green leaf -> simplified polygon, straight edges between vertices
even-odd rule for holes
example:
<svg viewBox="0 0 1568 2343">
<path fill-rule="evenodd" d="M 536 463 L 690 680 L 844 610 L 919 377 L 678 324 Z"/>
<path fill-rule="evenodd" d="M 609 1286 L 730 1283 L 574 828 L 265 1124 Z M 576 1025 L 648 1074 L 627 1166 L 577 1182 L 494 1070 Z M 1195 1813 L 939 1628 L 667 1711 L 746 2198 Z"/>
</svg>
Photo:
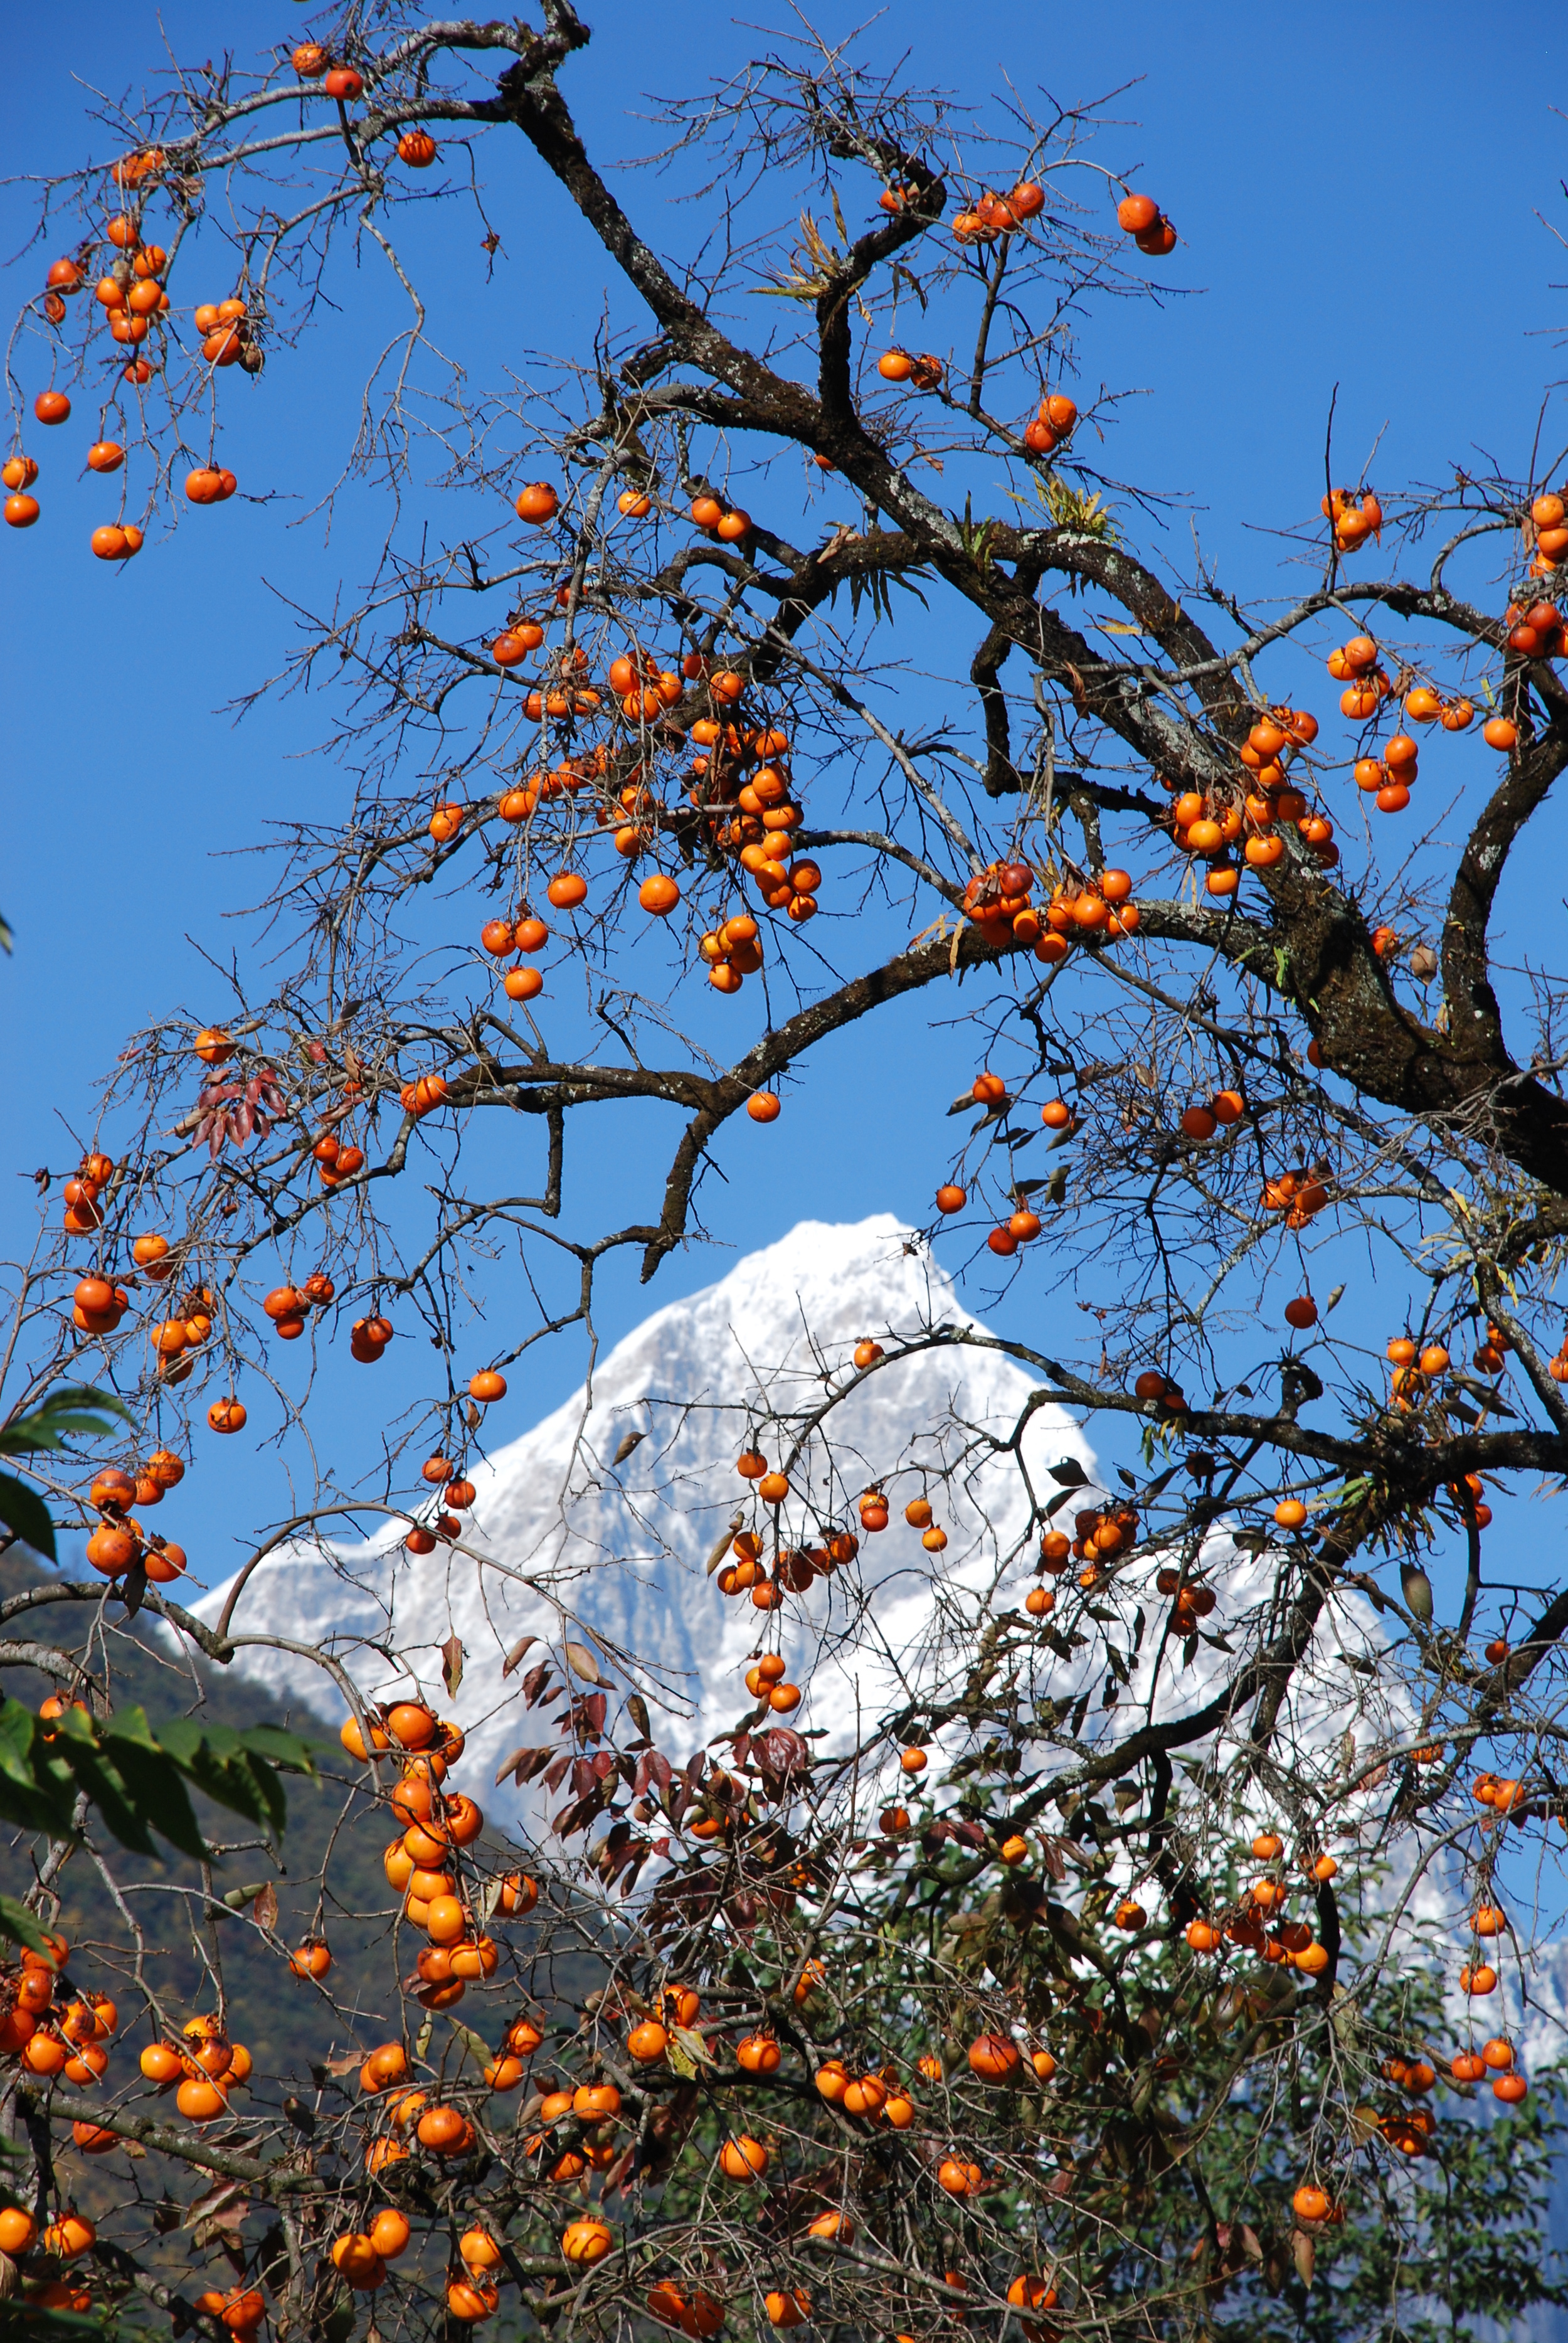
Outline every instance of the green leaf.
<svg viewBox="0 0 1568 2343">
<path fill-rule="evenodd" d="M 86 1747 L 73 1740 L 65 1744 L 65 1754 L 76 1785 L 98 1808 L 104 1821 L 118 1843 L 148 1858 L 156 1855 L 146 1815 L 138 1810 L 135 1793 L 119 1770 L 96 1749 Z"/>
<path fill-rule="evenodd" d="M 112 1417 L 130 1421 L 129 1411 L 116 1395 L 93 1386 L 65 1384 L 48 1393 L 35 1410 L 0 1428 L 0 1453 L 17 1454 L 60 1448 L 71 1433 L 92 1438 L 106 1437 L 114 1428 Z"/>
<path fill-rule="evenodd" d="M 70 1835 L 73 1785 L 70 1773 L 53 1755 L 51 1747 L 36 1736 L 36 1719 L 24 1704 L 9 1697 L 0 1707 L 0 1816 L 29 1831 L 42 1831 L 56 1836 Z"/>
<path fill-rule="evenodd" d="M 13 1698 L 0 1703 L 0 1818 L 31 1831 L 69 1839 L 77 1795 L 85 1792 L 119 1843 L 146 1856 L 155 1855 L 154 1831 L 196 1861 L 209 1854 L 186 1785 L 189 1780 L 217 1804 L 280 1835 L 286 1823 L 286 1800 L 277 1769 L 313 1773 L 312 1745 L 279 1728 L 258 1727 L 243 1734 L 190 1718 L 176 1718 L 155 1730 L 140 1705 L 128 1706 L 100 1726 L 84 1708 L 67 1707 L 45 1737 L 32 1712 Z"/>
<path fill-rule="evenodd" d="M 105 1735 L 104 1751 L 138 1822 L 152 1826 L 193 1860 L 202 1861 L 207 1851 L 181 1775 L 172 1760 L 151 1741 L 117 1734 L 111 1724 Z"/>
<path fill-rule="evenodd" d="M 313 1745 L 280 1728 L 261 1726 L 245 1732 L 192 1718 L 178 1718 L 158 1727 L 158 1741 L 186 1775 L 216 1801 L 280 1835 L 286 1822 L 286 1801 L 276 1769 L 315 1773 Z"/>
<path fill-rule="evenodd" d="M 206 1724 L 199 1718 L 183 1716 L 167 1720 L 159 1728 L 158 1744 L 182 1769 L 186 1771 L 201 1758 L 204 1750 L 208 1751 L 220 1745 L 225 1733 L 228 1732 L 231 1743 L 238 1743 L 231 1729 Z"/>
<path fill-rule="evenodd" d="M 279 1828 L 284 1804 L 279 1787 L 260 1760 L 253 1767 L 231 1727 L 203 1726 L 197 1719 L 176 1719 L 162 1728 L 161 1738 L 167 1755 L 187 1778 L 216 1803 L 260 1825 L 272 1819 Z"/>
<path fill-rule="evenodd" d="M 20 1783 L 28 1783 L 32 1777 L 29 1758 L 36 1721 L 32 1711 L 14 1697 L 7 1696 L 0 1706 L 0 1775 Z"/>
<path fill-rule="evenodd" d="M 45 1931 L 34 1914 L 23 1904 L 8 1896 L 0 1896 L 0 1936 L 23 1945 L 35 1952 L 47 1955 L 53 1963 L 53 1955 L 48 1953 L 48 1940 Z"/>
<path fill-rule="evenodd" d="M 13 1474 L 0 1473 L 0 1523 L 27 1545 L 51 1562 L 56 1561 L 55 1526 L 45 1503 L 36 1492 Z"/>
<path fill-rule="evenodd" d="M 115 1712 L 105 1728 L 106 1737 L 132 1744 L 156 1755 L 160 1745 L 154 1737 L 146 1719 L 145 1710 L 137 1704 Z"/>
<path fill-rule="evenodd" d="M 243 1759 L 231 1763 L 200 1759 L 186 1769 L 189 1779 L 216 1802 L 261 1825 L 270 1820 L 275 1798 L 264 1790 L 254 1771 Z"/>
<path fill-rule="evenodd" d="M 264 1760 L 247 1753 L 243 1760 L 226 1770 L 231 1785 L 237 1792 L 242 1776 L 246 1775 L 266 1811 L 266 1817 L 275 1836 L 280 1835 L 286 1823 L 286 1797 L 275 1772 Z"/>
<path fill-rule="evenodd" d="M 316 1759 L 319 1746 L 281 1728 L 264 1725 L 246 1729 L 238 1737 L 247 1753 L 286 1771 L 294 1771 L 314 1776 L 317 1771 Z M 167 1745 L 166 1728 L 163 1737 Z"/>
</svg>

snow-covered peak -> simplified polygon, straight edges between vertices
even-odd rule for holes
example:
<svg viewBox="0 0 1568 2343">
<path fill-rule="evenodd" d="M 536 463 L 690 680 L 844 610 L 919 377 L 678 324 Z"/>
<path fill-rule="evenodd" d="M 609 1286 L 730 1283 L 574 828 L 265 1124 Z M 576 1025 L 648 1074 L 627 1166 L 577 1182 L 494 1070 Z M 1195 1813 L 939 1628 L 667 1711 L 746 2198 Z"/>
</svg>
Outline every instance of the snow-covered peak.
<svg viewBox="0 0 1568 2343">
<path fill-rule="evenodd" d="M 893 1525 L 863 1542 L 858 1561 L 789 1604 L 783 1637 L 792 1673 L 809 1686 L 806 1706 L 790 1722 L 841 1737 L 894 1697 L 940 1628 L 940 1592 L 986 1584 L 1000 1568 L 1027 1573 L 1029 1499 L 1014 1457 L 991 1446 L 1015 1433 L 1036 1386 L 1023 1368 L 992 1350 L 943 1344 L 869 1375 L 856 1376 L 849 1357 L 857 1341 L 946 1328 L 982 1332 L 920 1241 L 890 1214 L 846 1226 L 809 1222 L 737 1263 L 719 1282 L 653 1312 L 598 1364 L 590 1385 L 469 1473 L 478 1493 L 461 1552 L 409 1557 L 396 1538 L 321 1553 L 285 1551 L 263 1564 L 245 1587 L 233 1629 L 334 1654 L 370 1695 L 415 1680 L 434 1696 L 440 1687 L 440 1647 L 454 1632 L 464 1644 L 464 1681 L 450 1704 L 487 1779 L 508 1751 L 542 1737 L 501 1663 L 525 1634 L 556 1648 L 576 1630 L 616 1661 L 615 1674 L 673 1711 L 666 1745 L 693 1747 L 749 1705 L 739 1681 L 764 1621 L 747 1597 L 724 1599 L 705 1569 L 718 1538 L 749 1493 L 734 1465 L 768 1408 L 798 1413 L 843 1393 L 831 1415 L 831 1467 L 820 1439 L 793 1466 L 785 1527 L 801 1544 L 814 1543 L 829 1519 L 859 1528 L 854 1499 L 888 1474 Z M 335 1714 L 340 1707 L 329 1676 L 310 1657 L 246 1644 L 235 1664 L 288 1698 Z M 1072 1422 L 1055 1404 L 1035 1405 L 1020 1449 L 1033 1475 L 1070 1453 L 1093 1479 L 1094 1462 Z M 902 1503 L 927 1485 L 950 1545 L 934 1557 L 902 1519 Z M 499 1820 L 538 1812 L 507 1786 L 487 1801 Z M 198 1606 L 211 1619 L 223 1609 L 226 1586 Z M 616 1456 L 632 1433 L 643 1436 L 618 1465 Z"/>
</svg>

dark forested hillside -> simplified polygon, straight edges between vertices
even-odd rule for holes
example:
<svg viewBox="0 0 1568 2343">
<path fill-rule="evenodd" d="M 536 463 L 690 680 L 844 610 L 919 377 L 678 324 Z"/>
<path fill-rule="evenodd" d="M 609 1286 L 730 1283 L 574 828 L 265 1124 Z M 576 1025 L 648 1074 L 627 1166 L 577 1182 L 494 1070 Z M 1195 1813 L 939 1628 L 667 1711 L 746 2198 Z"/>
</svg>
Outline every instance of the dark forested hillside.
<svg viewBox="0 0 1568 2343">
<path fill-rule="evenodd" d="M 195 1712 L 233 1727 L 286 1722 L 318 1746 L 324 1771 L 317 1781 L 290 1776 L 287 1825 L 277 1859 L 262 1836 L 236 1815 L 198 1805 L 205 1833 L 226 1851 L 211 1876 L 210 1957 L 219 1964 L 235 2030 L 266 2072 L 308 2078 L 307 2068 L 359 2039 L 377 2039 L 397 2019 L 387 1940 L 394 1899 L 382 1875 L 379 1855 L 387 1836 L 362 1800 L 352 1800 L 335 1729 L 306 1710 L 285 1715 L 261 1687 L 205 1664 L 194 1677 L 188 1653 L 163 1663 L 148 1656 L 144 1640 L 117 1633 L 118 1604 L 111 1599 L 98 1625 L 110 1651 L 116 1709 L 140 1703 L 153 1720 Z M 181 2016 L 211 2006 L 216 1996 L 190 1946 L 190 1914 L 204 1887 L 197 1867 L 170 1847 L 159 1867 L 138 1863 L 130 1901 L 146 1939 L 147 1980 Z M 115 1843 L 89 1824 L 89 1845 L 72 1855 L 58 1879 L 62 1926 L 73 1946 L 72 1978 L 112 1992 L 121 2006 L 124 2035 L 135 2031 L 137 1994 L 126 1970 L 125 1931 L 93 1855 L 117 1869 Z M 293 1976 L 252 1917 L 252 1897 L 270 1882 L 278 1901 L 276 1937 L 293 1946 L 311 1925 L 326 1844 L 335 1829 L 339 1835 L 331 1874 L 333 1900 L 320 1925 L 335 1956 L 327 1993 Z M 92 1611 L 85 1604 L 52 1609 L 48 1640 L 77 1645 L 88 1636 Z M 0 1690 L 35 1707 L 54 1684 L 30 1670 L 0 1669 Z M 35 1565 L 6 1559 L 0 1564 L 0 1599 L 42 1574 Z M 26 1847 L 11 1843 L 4 1858 L 6 1888 L 15 1894 L 25 1883 Z M 238 1911 L 225 1910 L 221 1900 L 249 1888 Z"/>
<path fill-rule="evenodd" d="M 226 2004 L 230 2035 L 251 2051 L 255 2076 L 244 2097 L 244 2153 L 254 2155 L 258 2116 L 273 2134 L 267 2159 L 305 2147 L 323 2170 L 337 2171 L 332 2117 L 357 2091 L 358 2057 L 424 2014 L 397 1993 L 419 1946 L 393 1935 L 397 1902 L 382 1874 L 381 1853 L 393 1832 L 388 1815 L 362 1795 L 331 1725 L 307 1711 L 282 1712 L 262 1687 L 213 1666 L 190 1674 L 188 1656 L 160 1658 L 119 1629 L 120 1604 L 113 1596 L 95 1620 L 91 1604 L 50 1606 L 47 1640 L 92 1651 L 97 1636 L 108 1646 L 116 1710 L 139 1702 L 155 1723 L 187 1712 L 235 1727 L 285 1723 L 317 1747 L 319 1777 L 289 1776 L 287 1824 L 278 1850 L 235 1815 L 196 1799 L 203 1832 L 224 1851 L 205 1884 L 198 1865 L 167 1847 L 160 1863 L 126 1859 L 94 1816 L 55 1880 L 73 1986 L 111 1995 L 121 2020 L 104 2083 L 87 2091 L 54 2084 L 58 2110 L 73 2118 L 111 2109 L 173 2116 L 172 2099 L 160 2105 L 138 2070 L 139 2053 L 159 2032 L 138 1982 L 116 1888 L 142 1934 L 145 1979 L 176 2024 Z M 60 2191 L 111 2237 L 132 2197 L 150 2205 L 162 2244 L 143 2267 L 189 2301 L 206 2287 L 226 2287 L 270 2251 L 266 2226 L 222 2180 L 226 2124 L 219 2120 L 200 2136 L 219 2160 L 215 2171 L 154 2152 L 121 2148 L 98 2158 L 56 2150 Z M 522 2001 L 548 2014 L 559 1979 L 530 1971 L 528 1931 L 513 1931 L 499 1972 L 430 2023 L 427 2061 L 452 2071 L 471 2053 L 465 2028 L 496 2042 Z M 12 1831 L 0 1845 L 0 1893 L 25 1894 L 45 1844 Z M 310 1932 L 327 1939 L 333 1968 L 320 1984 L 295 1976 L 286 1955 Z M 0 1692 L 36 1707 L 55 1685 L 34 1670 L 0 1669 Z M 35 1562 L 0 1559 L 0 1602 L 45 1575 Z M 163 2308 L 132 2291 L 117 2316 L 134 2330 L 144 2314 L 163 2328 Z M 264 1927 L 256 1899 L 269 1885 L 277 1900 L 276 1924 Z M 519 2099 L 496 2099 L 489 2122 L 506 2127 Z M 322 1876 L 330 1883 L 324 1908 L 316 1901 Z M 592 1985 L 583 1963 L 572 1989 Z"/>
</svg>

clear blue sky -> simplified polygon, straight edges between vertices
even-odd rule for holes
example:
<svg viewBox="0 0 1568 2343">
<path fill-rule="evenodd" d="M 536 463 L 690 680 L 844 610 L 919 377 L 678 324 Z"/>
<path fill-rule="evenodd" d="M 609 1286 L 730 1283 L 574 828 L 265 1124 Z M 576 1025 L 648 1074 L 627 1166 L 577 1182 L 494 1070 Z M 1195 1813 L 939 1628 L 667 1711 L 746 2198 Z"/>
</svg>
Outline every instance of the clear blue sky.
<svg viewBox="0 0 1568 2343">
<path fill-rule="evenodd" d="M 1096 150 L 1161 199 L 1183 235 L 1178 274 L 1191 298 L 1104 309 L 1084 335 L 1082 380 L 1147 393 L 1121 407 L 1109 468 L 1186 500 L 1205 549 L 1241 592 L 1280 591 L 1278 549 L 1263 532 L 1311 513 L 1322 488 L 1323 418 L 1336 382 L 1342 470 L 1353 477 L 1380 431 L 1379 481 L 1433 480 L 1477 449 L 1523 469 L 1545 387 L 1559 377 L 1568 256 L 1535 211 L 1568 229 L 1553 39 L 1529 15 L 1490 21 L 1483 72 L 1473 9 L 1453 5 L 1228 5 L 970 12 L 901 0 L 870 37 L 887 51 L 907 44 L 918 78 L 1091 98 L 1139 75 L 1115 109 L 1129 125 Z M 91 1089 L 130 1029 L 176 1002 L 206 1015 L 219 996 L 198 955 L 245 948 L 227 915 L 253 898 L 256 866 L 231 859 L 273 818 L 334 814 L 348 786 L 339 768 L 312 751 L 328 726 L 326 701 L 267 704 L 237 728 L 222 709 L 276 667 L 292 639 L 284 593 L 320 608 L 368 556 L 370 505 L 353 498 L 330 544 L 301 514 L 340 462 L 352 430 L 367 319 L 390 298 L 372 273 L 338 283 L 347 308 L 226 402 L 224 450 L 246 488 L 275 498 L 199 516 L 124 572 L 91 561 L 85 544 L 106 501 L 103 483 L 70 480 L 65 437 L 27 430 L 28 448 L 48 461 L 41 526 L 0 543 L 6 622 L 6 809 L 0 903 L 18 933 L 15 958 L 1 965 L 0 1249 L 13 1255 L 27 1242 L 34 1164 L 67 1164 Z M 749 1130 L 719 1149 L 730 1182 L 704 1192 L 713 1234 L 741 1251 L 810 1215 L 849 1219 L 880 1208 L 923 1219 L 951 1128 L 908 1109 L 968 1081 L 970 1048 L 910 1012 L 879 1043 L 873 1105 L 859 1041 L 835 1046 L 791 1107 L 790 1149 L 759 1150 Z M 419 229 L 435 338 L 458 349 L 477 380 L 530 349 L 581 347 L 598 313 L 607 269 L 520 139 L 492 138 L 479 150 L 504 249 L 487 289 L 471 216 L 458 212 L 450 250 Z M 13 169 L 40 173 L 109 149 L 87 124 L 85 83 L 117 95 L 158 64 L 161 24 L 175 52 L 198 59 L 300 31 L 303 11 L 205 0 L 83 0 L 67 20 L 28 11 L 7 27 Z M 675 0 L 657 15 L 614 0 L 586 12 L 598 37 L 565 85 L 605 154 L 638 151 L 641 92 L 739 64 L 759 35 L 719 7 Z M 207 1576 L 227 1568 L 226 1534 L 276 1510 L 276 1487 L 235 1457 L 222 1510 L 199 1495 Z M 718 1275 L 732 1254 L 696 1252 L 668 1263 L 650 1296 L 618 1269 L 607 1282 L 603 1327 L 613 1338 L 654 1302 Z M 1513 948 L 1561 925 L 1558 892 L 1540 856 L 1509 882 L 1502 925 Z M 517 1430 L 576 1382 L 581 1356 L 563 1347 L 531 1373 Z M 643 176 L 629 185 L 668 245 L 688 245 L 693 213 L 662 208 L 679 184 Z M 1043 1257 L 998 1317 L 1033 1327 L 1049 1272 Z M 30 196 L 4 190 L 8 254 L 27 237 Z M 588 1166 L 596 1201 L 624 1180 L 619 1161 Z M 823 5 L 821 28 L 844 33 L 859 11 Z M 35 281 L 33 257 L 10 271 L 15 297 Z"/>
</svg>

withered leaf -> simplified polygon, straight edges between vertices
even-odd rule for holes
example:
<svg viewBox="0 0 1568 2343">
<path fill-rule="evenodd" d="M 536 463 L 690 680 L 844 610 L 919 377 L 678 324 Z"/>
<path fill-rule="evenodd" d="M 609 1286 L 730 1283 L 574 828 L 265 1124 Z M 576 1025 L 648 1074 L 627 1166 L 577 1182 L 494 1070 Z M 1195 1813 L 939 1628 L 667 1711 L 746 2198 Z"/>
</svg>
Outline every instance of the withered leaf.
<svg viewBox="0 0 1568 2343">
<path fill-rule="evenodd" d="M 269 1931 L 276 1930 L 280 1908 L 273 1884 L 267 1882 L 255 1897 L 252 1906 L 253 1916 L 258 1926 Z"/>
<path fill-rule="evenodd" d="M 568 1639 L 563 1645 L 564 1655 L 573 1673 L 585 1682 L 597 1685 L 605 1685 L 608 1681 L 600 1673 L 594 1654 L 584 1645 Z"/>
<path fill-rule="evenodd" d="M 193 2202 L 184 2215 L 182 2226 L 188 2227 L 208 2223 L 236 2227 L 244 2221 L 247 2209 L 243 2183 L 225 2180 Z"/>
<path fill-rule="evenodd" d="M 455 1695 L 462 1681 L 464 1660 L 464 1647 L 460 1639 L 454 1631 L 441 1646 L 443 1680 L 448 1696 Z"/>
<path fill-rule="evenodd" d="M 705 1564 L 705 1574 L 710 1576 L 718 1570 L 728 1554 L 734 1536 L 744 1524 L 744 1513 L 738 1512 L 732 1515 L 729 1525 L 711 1548 Z"/>
<path fill-rule="evenodd" d="M 628 1431 L 618 1443 L 611 1461 L 612 1469 L 618 1467 L 628 1459 L 645 1437 L 646 1433 L 642 1430 Z"/>
<path fill-rule="evenodd" d="M 521 1637 L 508 1652 L 503 1663 L 501 1673 L 504 1677 L 509 1675 L 538 1639 L 531 1634 Z"/>
<path fill-rule="evenodd" d="M 226 2213 L 206 2217 L 195 2224 L 192 2235 L 193 2247 L 197 2254 L 204 2254 L 216 2245 L 232 2259 L 237 2258 L 239 2254 L 238 2224 L 231 2214 Z"/>
<path fill-rule="evenodd" d="M 671 2039 L 684 2047 L 689 2056 L 699 2064 L 714 2065 L 716 2061 L 704 2036 L 694 2029 L 677 2025 L 670 2029 Z"/>
<path fill-rule="evenodd" d="M 1059 1884 L 1064 1880 L 1066 1870 L 1061 1842 L 1054 1836 L 1042 1835 L 1040 1842 L 1042 1859 L 1048 1874 L 1052 1880 Z"/>
<path fill-rule="evenodd" d="M 687 2080 L 695 2079 L 703 2065 L 711 2066 L 716 2063 L 703 2037 L 686 2026 L 671 2027 L 666 2055 L 667 2063 L 672 2070 Z"/>
<path fill-rule="evenodd" d="M 484 2037 L 464 2024 L 453 2018 L 449 2018 L 454 2033 L 469 2052 L 481 2070 L 490 2063 L 493 2054 L 488 2044 Z"/>
</svg>

